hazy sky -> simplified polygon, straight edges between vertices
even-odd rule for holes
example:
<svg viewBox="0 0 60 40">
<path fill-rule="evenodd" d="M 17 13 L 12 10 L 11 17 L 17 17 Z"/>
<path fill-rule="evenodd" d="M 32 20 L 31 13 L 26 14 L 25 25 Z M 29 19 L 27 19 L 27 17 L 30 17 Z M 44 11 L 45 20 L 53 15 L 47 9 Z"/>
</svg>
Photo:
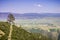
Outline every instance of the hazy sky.
<svg viewBox="0 0 60 40">
<path fill-rule="evenodd" d="M 20 13 L 60 13 L 60 0 L 0 0 L 0 12 L 7 12 Z"/>
</svg>

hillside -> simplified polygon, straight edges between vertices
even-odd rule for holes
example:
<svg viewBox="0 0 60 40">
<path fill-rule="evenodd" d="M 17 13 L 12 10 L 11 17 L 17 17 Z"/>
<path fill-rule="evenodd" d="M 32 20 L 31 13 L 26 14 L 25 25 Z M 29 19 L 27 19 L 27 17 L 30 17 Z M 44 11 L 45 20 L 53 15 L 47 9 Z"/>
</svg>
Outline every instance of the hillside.
<svg viewBox="0 0 60 40">
<path fill-rule="evenodd" d="M 12 36 L 12 40 L 49 40 L 49 38 L 45 36 L 44 36 L 41 34 L 34 33 L 30 33 L 21 28 L 22 27 L 19 28 L 14 25 L 13 26 L 13 31 Z M 0 38 L 0 40 L 7 40 L 8 38 L 9 30 L 10 24 L 6 22 L 0 22 L 0 30 L 1 30 L 6 34 L 4 36 Z"/>
</svg>

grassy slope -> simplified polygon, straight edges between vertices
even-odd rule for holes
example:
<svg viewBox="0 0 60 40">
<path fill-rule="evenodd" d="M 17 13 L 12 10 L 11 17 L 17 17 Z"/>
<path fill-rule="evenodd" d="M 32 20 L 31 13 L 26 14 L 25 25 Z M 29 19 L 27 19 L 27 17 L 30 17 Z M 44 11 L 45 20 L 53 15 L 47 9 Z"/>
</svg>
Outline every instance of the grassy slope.
<svg viewBox="0 0 60 40">
<path fill-rule="evenodd" d="M 12 36 L 12 40 L 50 40 L 48 38 L 40 34 L 30 33 L 21 28 L 19 28 L 13 25 L 13 29 Z M 9 32 L 9 26 L 11 25 L 6 22 L 0 22 L 0 30 L 1 30 L 6 33 L 5 36 L 3 36 L 0 40 L 7 40 Z M 42 38 L 39 38 L 40 37 Z"/>
<path fill-rule="evenodd" d="M 1 40 L 7 40 L 9 32 L 9 24 L 6 22 L 0 22 L 0 30 L 2 30 L 5 34 L 6 35 L 2 37 Z"/>
</svg>

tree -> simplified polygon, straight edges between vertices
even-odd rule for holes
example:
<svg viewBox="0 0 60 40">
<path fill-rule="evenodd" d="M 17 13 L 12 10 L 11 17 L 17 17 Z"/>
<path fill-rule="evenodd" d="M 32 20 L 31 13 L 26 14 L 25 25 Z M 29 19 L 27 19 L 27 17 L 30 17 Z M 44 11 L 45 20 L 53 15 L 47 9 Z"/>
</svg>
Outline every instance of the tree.
<svg viewBox="0 0 60 40">
<path fill-rule="evenodd" d="M 15 19 L 13 15 L 14 14 L 9 14 L 8 17 L 8 19 L 7 19 L 10 24 L 11 24 L 10 27 L 10 32 L 8 38 L 8 40 L 11 40 L 12 31 L 13 31 L 12 25 L 13 25 Z"/>
<path fill-rule="evenodd" d="M 10 23 L 14 23 L 15 18 L 14 18 L 13 14 L 9 14 L 8 17 L 7 21 Z"/>
</svg>

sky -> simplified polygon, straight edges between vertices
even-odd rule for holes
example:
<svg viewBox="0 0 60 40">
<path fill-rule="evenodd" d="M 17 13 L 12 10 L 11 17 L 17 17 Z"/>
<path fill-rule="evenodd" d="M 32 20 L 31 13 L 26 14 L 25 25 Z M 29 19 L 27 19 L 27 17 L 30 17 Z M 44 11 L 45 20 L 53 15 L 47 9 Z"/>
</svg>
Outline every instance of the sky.
<svg viewBox="0 0 60 40">
<path fill-rule="evenodd" d="M 60 0 L 0 0 L 0 12 L 6 12 L 19 13 L 60 13 Z"/>
</svg>

